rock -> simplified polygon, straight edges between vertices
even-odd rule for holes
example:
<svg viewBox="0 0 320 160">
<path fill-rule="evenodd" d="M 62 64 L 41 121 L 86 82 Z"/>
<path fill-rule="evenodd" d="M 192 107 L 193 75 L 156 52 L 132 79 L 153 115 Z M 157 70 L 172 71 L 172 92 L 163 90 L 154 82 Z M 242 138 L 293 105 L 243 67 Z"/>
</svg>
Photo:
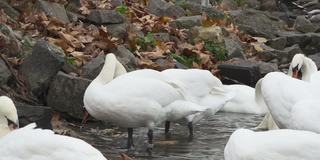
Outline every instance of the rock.
<svg viewBox="0 0 320 160">
<path fill-rule="evenodd" d="M 18 104 L 16 105 L 19 118 L 20 127 L 22 127 L 34 122 L 36 123 L 38 128 L 48 129 L 52 129 L 51 123 L 52 113 L 53 113 L 51 108 L 50 107 L 40 106 L 33 106 L 25 104 Z"/>
<path fill-rule="evenodd" d="M 170 34 L 168 33 L 154 33 L 153 35 L 155 40 L 161 41 L 162 42 L 166 42 L 170 41 Z"/>
<path fill-rule="evenodd" d="M 175 64 L 174 68 L 181 69 L 187 69 L 190 68 L 181 63 L 177 61 L 173 61 L 175 62 Z"/>
<path fill-rule="evenodd" d="M 263 12 L 252 9 L 245 9 L 247 10 L 235 11 L 230 11 L 230 16 L 234 19 L 235 23 L 238 27 L 239 30 L 244 32 L 253 36 L 264 37 L 268 39 L 277 37 L 278 33 L 283 27 L 285 23 L 279 19 L 271 18 L 270 16 Z"/>
<path fill-rule="evenodd" d="M 224 63 L 217 66 L 220 71 L 221 76 L 224 78 L 222 81 L 225 84 L 231 84 L 240 83 L 248 85 L 252 87 L 255 87 L 256 82 L 261 78 L 261 74 L 260 73 L 258 64 L 249 61 L 243 60 L 238 60 L 235 62 Z"/>
<path fill-rule="evenodd" d="M 57 3 L 54 3 L 41 0 L 37 0 L 36 5 L 38 10 L 45 12 L 48 15 L 52 17 L 56 17 L 59 20 L 64 23 L 68 23 L 70 22 L 69 20 L 65 9 L 64 6 L 61 5 Z"/>
<path fill-rule="evenodd" d="M 16 57 L 20 56 L 22 52 L 21 45 L 20 41 L 16 38 L 15 34 L 10 26 L 8 26 L 4 24 L 0 24 L 0 52 L 7 55 L 7 56 L 12 57 Z"/>
<path fill-rule="evenodd" d="M 5 62 L 0 58 L 0 84 L 1 86 L 6 85 L 9 79 L 11 78 L 12 74 L 10 70 L 8 68 Z"/>
<path fill-rule="evenodd" d="M 220 4 L 220 7 L 221 5 L 222 9 L 227 10 L 235 10 L 239 7 L 246 7 L 250 8 L 259 9 L 260 7 L 260 2 L 259 2 L 256 0 L 222 0 Z"/>
<path fill-rule="evenodd" d="M 306 16 L 298 16 L 296 19 L 294 26 L 294 28 L 298 31 L 303 32 L 301 33 L 314 32 L 317 30 L 316 26 L 312 24 L 309 20 L 304 17 Z"/>
<path fill-rule="evenodd" d="M 109 32 L 111 36 L 123 39 L 124 38 L 126 37 L 127 33 L 127 28 L 128 24 L 126 23 L 123 23 L 119 24 L 113 24 L 107 25 L 108 34 Z"/>
<path fill-rule="evenodd" d="M 157 66 L 158 67 L 154 69 L 161 71 L 168 69 L 173 68 L 174 68 L 175 64 L 172 60 L 160 58 L 161 59 L 157 59 L 155 62 L 155 63 Z"/>
<path fill-rule="evenodd" d="M 229 59 L 234 58 L 238 58 L 245 59 L 244 50 L 240 43 L 242 43 L 238 40 L 237 40 L 230 38 L 224 38 L 226 48 L 228 52 L 228 57 Z"/>
<path fill-rule="evenodd" d="M 119 24 L 124 22 L 124 18 L 123 15 L 114 10 L 97 9 L 95 10 L 91 10 L 89 15 L 88 15 L 87 19 L 92 22 L 99 25 L 104 24 Z"/>
<path fill-rule="evenodd" d="M 73 22 L 78 22 L 79 20 L 84 21 L 86 21 L 86 17 L 84 16 L 73 12 L 67 11 L 67 15 L 70 21 Z"/>
<path fill-rule="evenodd" d="M 88 63 L 84 66 L 83 67 L 82 73 L 82 77 L 92 80 L 97 77 L 97 76 L 100 72 L 104 64 L 105 60 L 105 55 L 99 55 L 99 56 L 93 59 Z"/>
<path fill-rule="evenodd" d="M 223 43 L 224 41 L 223 32 L 222 34 L 222 29 L 219 27 L 218 26 L 204 27 L 200 26 L 202 27 L 197 27 L 193 28 L 196 30 L 197 35 L 195 36 L 196 38 L 194 40 L 196 43 L 201 41 L 217 43 Z"/>
<path fill-rule="evenodd" d="M 310 58 L 315 62 L 319 70 L 320 66 L 320 52 L 318 53 L 317 53 L 313 55 L 307 56 Z"/>
<path fill-rule="evenodd" d="M 111 0 L 110 3 L 113 7 L 115 7 L 119 6 L 123 4 L 123 0 Z"/>
<path fill-rule="evenodd" d="M 267 73 L 279 71 L 278 65 L 275 63 L 268 63 L 261 61 L 256 63 L 258 64 L 259 67 L 259 70 L 262 76 L 266 75 Z"/>
<path fill-rule="evenodd" d="M 59 70 L 63 67 L 65 61 L 64 58 L 64 52 L 59 48 L 44 41 L 38 41 L 34 48 L 33 47 L 32 55 L 31 55 L 26 58 L 25 58 L 23 62 L 19 68 L 19 72 L 25 79 L 30 89 L 35 95 L 39 97 L 44 94 L 45 94 L 49 85 L 51 81 Z"/>
<path fill-rule="evenodd" d="M 201 14 L 206 13 L 209 18 L 214 19 L 223 19 L 225 16 L 223 12 L 219 10 L 216 9 L 216 8 L 208 6 L 202 6 L 201 4 L 193 2 L 194 1 L 187 1 L 186 4 L 187 2 L 187 7 L 186 7 L 189 12 L 193 15 L 203 15 Z"/>
<path fill-rule="evenodd" d="M 296 33 L 286 32 L 282 32 L 280 36 L 282 37 L 286 37 L 287 41 L 286 46 L 291 46 L 295 44 L 298 44 L 302 50 L 304 54 L 309 55 L 314 54 L 320 52 L 320 33 L 306 33 L 302 34 Z"/>
<path fill-rule="evenodd" d="M 223 10 L 236 10 L 238 7 L 235 1 L 233 0 L 222 0 L 220 4 L 220 5 Z"/>
<path fill-rule="evenodd" d="M 298 53 L 303 53 L 303 52 L 299 46 L 300 45 L 296 44 L 295 45 L 288 47 L 282 50 L 276 50 L 271 48 L 271 49 L 263 51 L 264 52 L 260 52 L 256 55 L 262 60 L 265 61 L 269 61 L 274 59 L 278 59 L 279 63 L 282 64 L 290 63 L 294 55 Z"/>
<path fill-rule="evenodd" d="M 137 69 L 138 64 L 137 60 L 131 51 L 130 51 L 126 48 L 123 46 L 121 45 L 117 47 L 117 57 L 118 59 L 121 63 L 126 69 L 128 71 L 132 71 Z"/>
<path fill-rule="evenodd" d="M 47 99 L 47 104 L 51 107 L 56 111 L 64 113 L 75 118 L 81 119 L 83 115 L 83 99 L 84 93 L 91 81 L 87 79 L 76 77 L 69 75 L 66 74 L 62 72 L 59 72 L 54 79 L 49 88 Z"/>
<path fill-rule="evenodd" d="M 3 9 L 6 14 L 12 18 L 16 20 L 18 20 L 18 19 L 20 15 L 21 14 L 5 1 L 1 0 L 0 3 L 0 8 Z"/>
<path fill-rule="evenodd" d="M 169 3 L 164 0 L 150 0 L 148 3 L 147 10 L 148 12 L 157 16 L 165 16 L 174 17 L 176 18 L 181 17 L 186 15 L 186 11 L 180 7 L 175 5 L 171 3 Z"/>
<path fill-rule="evenodd" d="M 274 11 L 278 11 L 279 10 L 278 5 L 276 0 L 260 0 L 260 10 Z"/>
<path fill-rule="evenodd" d="M 191 29 L 193 27 L 197 26 L 201 26 L 202 22 L 202 18 L 199 14 L 198 16 L 191 16 L 181 17 L 173 21 L 170 25 L 175 28 L 182 29 Z"/>
<path fill-rule="evenodd" d="M 286 47 L 287 41 L 286 37 L 278 37 L 267 41 L 266 44 L 271 47 L 275 49 L 280 50 L 284 49 Z"/>
</svg>

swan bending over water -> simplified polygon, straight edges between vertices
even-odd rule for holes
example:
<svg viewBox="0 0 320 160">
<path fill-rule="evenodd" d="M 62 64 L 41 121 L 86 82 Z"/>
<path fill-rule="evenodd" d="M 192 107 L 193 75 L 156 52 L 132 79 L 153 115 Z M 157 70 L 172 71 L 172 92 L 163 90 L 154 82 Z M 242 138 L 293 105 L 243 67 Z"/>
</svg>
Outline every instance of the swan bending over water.
<svg viewBox="0 0 320 160">
<path fill-rule="evenodd" d="M 155 126 L 168 119 L 173 120 L 177 120 L 192 114 L 205 111 L 209 106 L 201 106 L 186 100 L 186 97 L 183 90 L 177 82 L 159 78 L 145 77 L 137 74 L 150 74 L 158 77 L 157 71 L 148 70 L 145 72 L 139 71 L 135 71 L 125 74 L 114 79 L 114 75 L 118 72 L 116 57 L 112 54 L 108 54 L 105 59 L 105 63 L 100 73 L 90 84 L 86 90 L 84 96 L 84 106 L 86 110 L 90 115 L 99 120 L 111 122 L 128 129 L 128 149 L 133 148 L 133 140 L 132 138 L 133 128 L 142 127 L 146 127 L 149 129 L 148 134 L 148 152 L 153 148 L 153 129 Z M 86 115 L 82 123 L 85 123 L 87 119 Z"/>
<path fill-rule="evenodd" d="M 5 96 L 1 96 L 0 99 L 0 153 L 0 160 L 61 160 L 70 159 L 87 160 L 91 159 L 98 160 L 106 160 L 106 158 L 96 149 L 87 143 L 82 140 L 70 137 L 58 135 L 54 134 L 52 130 L 35 129 L 36 125 L 34 123 L 20 129 L 13 130 L 18 126 L 18 117 L 16 108 L 14 104 L 10 98 Z"/>
<path fill-rule="evenodd" d="M 311 83 L 316 87 L 320 86 L 320 74 L 317 70 L 317 67 L 315 63 L 309 58 L 302 54 L 296 54 L 293 58 L 291 63 L 289 67 L 288 75 L 302 80 Z M 278 129 L 278 128 L 269 112 L 257 128 L 262 129 Z M 260 80 L 257 84 L 256 90 L 257 89 L 256 95 L 257 94 L 261 94 L 261 86 L 260 84 L 262 80 Z"/>
</svg>

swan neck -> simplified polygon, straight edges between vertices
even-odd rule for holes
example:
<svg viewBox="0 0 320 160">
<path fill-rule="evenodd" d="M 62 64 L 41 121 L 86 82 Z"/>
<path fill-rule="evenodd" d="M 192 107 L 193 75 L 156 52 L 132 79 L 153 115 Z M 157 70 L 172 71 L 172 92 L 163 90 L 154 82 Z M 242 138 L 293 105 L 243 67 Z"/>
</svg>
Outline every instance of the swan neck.
<svg viewBox="0 0 320 160">
<path fill-rule="evenodd" d="M 311 75 L 317 71 L 317 68 L 315 64 L 311 59 L 305 58 L 301 69 L 302 73 L 302 80 L 309 81 L 310 81 L 311 77 Z"/>
<path fill-rule="evenodd" d="M 8 123 L 5 117 L 1 116 L 0 117 L 0 138 L 4 136 L 10 132 L 10 130 L 8 124 Z"/>
<path fill-rule="evenodd" d="M 105 61 L 104 65 L 101 71 L 98 76 L 94 79 L 94 81 L 102 84 L 105 84 L 109 82 L 114 79 L 116 68 L 116 59 L 115 59 L 112 57 L 107 57 Z"/>
</svg>

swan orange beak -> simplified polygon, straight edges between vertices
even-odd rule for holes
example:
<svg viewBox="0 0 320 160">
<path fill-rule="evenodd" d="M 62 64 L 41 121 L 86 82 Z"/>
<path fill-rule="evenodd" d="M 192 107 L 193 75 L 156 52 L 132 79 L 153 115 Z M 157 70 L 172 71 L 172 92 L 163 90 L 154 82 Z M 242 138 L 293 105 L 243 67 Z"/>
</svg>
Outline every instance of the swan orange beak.
<svg viewBox="0 0 320 160">
<path fill-rule="evenodd" d="M 80 128 L 81 130 L 85 125 L 88 120 L 90 115 L 89 114 L 85 109 L 83 118 Z"/>
</svg>

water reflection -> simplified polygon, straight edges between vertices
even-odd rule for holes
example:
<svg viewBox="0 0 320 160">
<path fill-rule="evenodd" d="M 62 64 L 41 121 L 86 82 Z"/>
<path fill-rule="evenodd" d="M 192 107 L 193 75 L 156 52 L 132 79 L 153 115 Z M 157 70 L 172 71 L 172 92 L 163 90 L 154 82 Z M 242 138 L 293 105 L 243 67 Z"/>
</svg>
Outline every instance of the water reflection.
<svg viewBox="0 0 320 160">
<path fill-rule="evenodd" d="M 223 160 L 223 155 L 224 147 L 231 133 L 238 128 L 252 128 L 258 125 L 258 123 L 262 120 L 262 116 L 257 115 L 230 113 L 219 112 L 211 117 L 203 120 L 194 128 L 195 133 L 192 141 L 188 141 L 188 130 L 186 126 L 182 126 L 178 124 L 171 124 L 171 137 L 166 139 L 164 135 L 164 127 L 159 127 L 154 130 L 154 146 L 153 155 L 150 157 L 145 151 L 146 147 L 147 133 L 146 129 L 134 129 L 134 140 L 136 151 L 134 154 L 134 158 L 144 160 L 148 159 L 157 160 L 163 159 L 170 160 L 191 160 L 195 159 L 200 160 Z M 102 126 L 98 129 L 91 125 L 86 127 L 81 133 L 78 128 L 73 128 L 80 138 L 85 140 L 97 148 L 106 155 L 107 158 L 112 160 L 118 158 L 120 153 L 126 152 L 125 145 L 126 147 L 126 129 L 109 129 Z"/>
</svg>

